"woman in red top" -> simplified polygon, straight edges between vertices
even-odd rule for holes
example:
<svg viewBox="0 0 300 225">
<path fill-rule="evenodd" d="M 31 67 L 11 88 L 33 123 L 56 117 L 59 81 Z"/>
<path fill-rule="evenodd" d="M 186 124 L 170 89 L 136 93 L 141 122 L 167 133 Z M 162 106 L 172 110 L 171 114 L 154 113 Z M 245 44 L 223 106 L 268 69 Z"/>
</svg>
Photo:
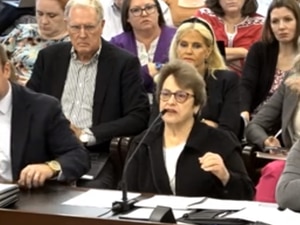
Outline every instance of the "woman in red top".
<svg viewBox="0 0 300 225">
<path fill-rule="evenodd" d="M 258 5 L 256 0 L 206 0 L 206 4 L 207 8 L 200 8 L 195 15 L 202 18 L 210 23 L 214 30 L 214 32 L 218 41 L 224 41 L 226 57 L 227 66 L 241 75 L 243 64 L 248 52 L 248 50 L 252 44 L 260 39 L 264 18 L 256 13 Z"/>
</svg>

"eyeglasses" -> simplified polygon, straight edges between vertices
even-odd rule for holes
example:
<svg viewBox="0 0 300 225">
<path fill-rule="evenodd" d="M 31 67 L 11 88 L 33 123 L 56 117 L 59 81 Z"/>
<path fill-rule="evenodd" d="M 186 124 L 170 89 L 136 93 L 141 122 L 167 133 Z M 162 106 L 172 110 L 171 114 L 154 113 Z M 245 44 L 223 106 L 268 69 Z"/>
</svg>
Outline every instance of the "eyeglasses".
<svg viewBox="0 0 300 225">
<path fill-rule="evenodd" d="M 168 90 L 165 89 L 160 92 L 160 99 L 163 101 L 167 101 L 172 97 L 170 96 L 174 95 L 175 99 L 178 103 L 182 103 L 186 102 L 189 97 L 194 97 L 194 95 L 184 91 L 180 91 L 172 92 Z"/>
<path fill-rule="evenodd" d="M 130 13 L 132 13 L 133 16 L 137 17 L 142 15 L 144 11 L 145 11 L 147 15 L 154 13 L 157 6 L 155 5 L 157 4 L 147 4 L 149 5 L 145 5 L 142 9 L 142 7 L 136 7 L 129 9 Z"/>
<path fill-rule="evenodd" d="M 81 30 L 82 28 L 85 32 L 89 33 L 93 33 L 96 29 L 98 25 L 69 25 L 69 29 L 71 33 L 79 33 Z"/>
</svg>

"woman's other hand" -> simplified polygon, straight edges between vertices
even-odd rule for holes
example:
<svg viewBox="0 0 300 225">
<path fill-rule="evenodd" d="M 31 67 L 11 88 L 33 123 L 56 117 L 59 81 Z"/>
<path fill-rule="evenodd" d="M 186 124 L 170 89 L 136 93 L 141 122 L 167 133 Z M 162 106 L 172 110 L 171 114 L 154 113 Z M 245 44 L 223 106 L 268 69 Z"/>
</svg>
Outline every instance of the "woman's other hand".
<svg viewBox="0 0 300 225">
<path fill-rule="evenodd" d="M 220 179 L 223 185 L 226 186 L 230 177 L 230 175 L 225 165 L 224 164 L 223 160 L 219 154 L 217 154 L 210 152 L 208 152 L 204 154 L 204 156 L 198 158 L 200 166 L 200 168 L 207 172 L 210 172 Z"/>
</svg>

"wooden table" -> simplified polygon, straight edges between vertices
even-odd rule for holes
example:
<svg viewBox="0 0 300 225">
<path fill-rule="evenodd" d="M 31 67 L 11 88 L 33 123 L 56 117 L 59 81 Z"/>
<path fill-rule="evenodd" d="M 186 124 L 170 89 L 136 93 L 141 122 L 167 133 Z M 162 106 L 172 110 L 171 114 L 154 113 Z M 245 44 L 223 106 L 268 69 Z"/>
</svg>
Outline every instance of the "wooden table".
<svg viewBox="0 0 300 225">
<path fill-rule="evenodd" d="M 110 225 L 129 225 L 144 224 L 161 225 L 164 223 L 157 223 L 145 221 L 129 220 L 124 220 L 120 219 L 116 216 L 109 214 L 107 216 L 99 218 L 98 216 L 106 213 L 110 209 L 104 208 L 63 205 L 61 203 L 88 190 L 89 189 L 76 188 L 57 185 L 51 185 L 38 190 L 26 191 L 21 192 L 19 201 L 14 205 L 7 209 L 0 209 L 0 225 L 68 225 L 97 225 L 101 224 Z"/>
</svg>

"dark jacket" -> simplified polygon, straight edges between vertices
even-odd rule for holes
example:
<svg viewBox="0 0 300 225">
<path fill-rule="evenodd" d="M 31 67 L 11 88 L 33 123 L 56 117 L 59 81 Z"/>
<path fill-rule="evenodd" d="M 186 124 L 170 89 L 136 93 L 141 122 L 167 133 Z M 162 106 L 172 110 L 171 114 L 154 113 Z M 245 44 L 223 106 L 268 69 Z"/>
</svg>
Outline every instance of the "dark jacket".
<svg viewBox="0 0 300 225">
<path fill-rule="evenodd" d="M 97 144 L 102 144 L 100 148 L 98 145 L 98 151 L 108 151 L 109 142 L 113 137 L 122 136 L 129 136 L 136 135 L 143 131 L 147 126 L 149 115 L 149 104 L 147 95 L 143 87 L 140 72 L 140 65 L 137 58 L 129 53 L 103 40 L 102 41 L 102 46 L 98 61 L 98 69 L 96 79 L 93 107 L 92 124 L 91 130 L 96 138 Z M 50 46 L 40 51 L 34 67 L 33 73 L 31 78 L 27 84 L 28 87 L 38 92 L 46 93 L 55 97 L 61 99 L 66 79 L 70 61 L 72 44 L 67 42 Z"/>
<path fill-rule="evenodd" d="M 69 127 L 69 123 L 63 114 L 59 103 L 55 98 L 42 94 L 38 94 L 23 87 L 12 83 L 12 107 L 11 130 L 11 159 L 13 178 L 14 181 L 18 181 L 21 170 L 29 164 L 42 163 L 55 159 L 61 164 L 64 180 L 71 181 L 78 179 L 87 172 L 90 166 L 88 153 L 79 142 Z"/>
<path fill-rule="evenodd" d="M 206 86 L 207 94 L 207 102 L 201 113 L 200 118 L 204 118 L 215 122 L 219 124 L 219 128 L 231 131 L 237 135 L 239 135 L 240 119 L 240 113 L 239 109 L 240 105 L 239 98 L 239 76 L 234 72 L 227 70 L 218 70 L 214 72 L 214 76 L 210 75 L 205 77 Z"/>
<path fill-rule="evenodd" d="M 261 42 L 256 42 L 250 49 L 246 58 L 243 70 L 240 89 L 241 97 L 241 111 L 247 111 L 251 113 L 265 100 L 273 83 L 275 74 L 279 49 L 278 43 L 268 44 Z"/>
<path fill-rule="evenodd" d="M 184 196 L 204 196 L 228 199 L 252 199 L 254 192 L 253 184 L 248 176 L 241 158 L 238 152 L 240 148 L 239 144 L 226 132 L 208 126 L 203 123 L 196 121 L 191 131 L 185 146 L 177 161 L 176 176 L 176 194 Z M 169 178 L 166 170 L 162 147 L 163 145 L 163 123 L 160 123 L 152 129 L 144 141 L 131 162 L 128 167 L 127 179 L 128 183 L 128 190 L 132 191 L 153 193 L 160 194 L 172 194 L 169 182 Z M 219 154 L 223 159 L 226 166 L 230 174 L 230 178 L 225 188 L 219 179 L 210 172 L 206 172 L 200 168 L 198 158 L 202 156 L 208 151 Z M 133 140 L 130 149 L 130 154 L 140 141 L 143 134 Z"/>
</svg>

